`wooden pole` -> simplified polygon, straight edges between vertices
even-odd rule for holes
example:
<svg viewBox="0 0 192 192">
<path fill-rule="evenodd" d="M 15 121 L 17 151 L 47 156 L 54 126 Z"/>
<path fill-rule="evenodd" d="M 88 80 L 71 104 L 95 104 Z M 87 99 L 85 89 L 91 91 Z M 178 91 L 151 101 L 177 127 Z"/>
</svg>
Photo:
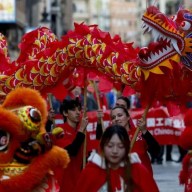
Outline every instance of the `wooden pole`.
<svg viewBox="0 0 192 192">
<path fill-rule="evenodd" d="M 83 117 L 86 117 L 87 115 L 87 79 L 85 79 L 84 86 L 84 106 Z M 87 142 L 87 138 L 86 129 L 85 131 L 85 137 L 83 149 L 83 168 L 85 168 L 86 162 L 86 154 Z"/>
<path fill-rule="evenodd" d="M 137 137 L 140 130 L 138 127 L 137 127 L 132 139 L 130 145 L 130 153 L 133 147 Z M 142 116 L 145 120 L 146 118 L 146 116 L 149 110 L 150 106 L 150 105 L 149 103 L 146 107 Z"/>
<path fill-rule="evenodd" d="M 98 109 L 101 110 L 101 107 L 99 95 L 99 91 L 95 81 L 93 79 L 93 84 L 96 96 L 96 100 L 98 105 Z M 101 116 L 101 123 L 102 129 L 104 132 L 104 126 L 103 119 Z"/>
<path fill-rule="evenodd" d="M 52 93 L 48 93 L 48 100 L 50 108 L 53 109 L 52 98 L 53 94 L 52 96 Z M 53 128 L 57 127 L 56 126 L 55 121 L 55 119 L 52 120 L 53 124 Z"/>
</svg>

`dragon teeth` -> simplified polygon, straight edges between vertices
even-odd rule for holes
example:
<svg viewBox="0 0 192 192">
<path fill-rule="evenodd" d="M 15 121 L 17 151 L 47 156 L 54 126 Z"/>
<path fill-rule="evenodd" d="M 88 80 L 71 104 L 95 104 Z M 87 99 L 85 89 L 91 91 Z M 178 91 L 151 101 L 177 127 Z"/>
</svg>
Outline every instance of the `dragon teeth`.
<svg viewBox="0 0 192 192">
<path fill-rule="evenodd" d="M 181 52 L 179 48 L 175 39 L 172 39 L 171 42 L 176 51 L 181 55 Z"/>
<path fill-rule="evenodd" d="M 168 46 L 167 47 L 162 49 L 163 50 L 158 50 L 159 52 L 152 53 L 151 51 L 150 56 L 147 57 L 149 58 L 142 60 L 147 64 L 149 64 L 155 60 L 157 60 L 161 58 L 161 55 L 164 55 L 170 52 L 170 50 L 171 52 L 173 48 Z"/>
<path fill-rule="evenodd" d="M 161 37 L 162 39 L 167 41 L 168 42 L 170 41 L 175 50 L 181 55 L 181 52 L 178 46 L 176 41 L 173 39 L 166 36 L 165 36 L 158 31 L 154 28 L 153 28 L 146 23 L 143 22 L 142 26 L 145 34 L 145 32 L 149 32 L 151 31 L 152 36 L 155 42 L 156 41 L 160 40 Z M 166 46 L 169 47 L 170 49 L 170 46 Z M 166 51 L 165 49 L 164 51 Z"/>
</svg>

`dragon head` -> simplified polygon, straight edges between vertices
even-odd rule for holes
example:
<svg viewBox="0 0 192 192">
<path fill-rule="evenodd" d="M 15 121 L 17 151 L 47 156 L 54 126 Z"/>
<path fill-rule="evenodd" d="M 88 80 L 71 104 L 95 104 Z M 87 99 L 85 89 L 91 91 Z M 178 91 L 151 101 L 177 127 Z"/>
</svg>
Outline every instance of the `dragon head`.
<svg viewBox="0 0 192 192">
<path fill-rule="evenodd" d="M 192 68 L 191 64 L 192 60 L 191 55 L 192 57 L 191 51 L 192 53 L 191 43 L 192 39 L 191 41 L 192 33 L 191 34 L 192 29 L 192 12 L 188 10 L 182 9 L 180 8 L 177 13 L 177 15 L 172 16 L 172 20 L 175 22 L 177 27 L 179 31 L 183 32 L 185 36 L 185 44 L 186 44 L 185 48 L 182 52 L 181 58 L 181 62 L 188 68 L 190 69 Z"/>
<path fill-rule="evenodd" d="M 192 51 L 191 45 L 191 34 L 190 34 L 192 23 L 192 17 L 191 12 L 187 10 L 181 9 L 177 12 L 177 14 L 171 17 L 167 17 L 166 15 L 159 11 L 158 7 L 150 6 L 144 14 L 142 18 L 143 22 L 142 29 L 143 27 L 144 32 L 151 32 L 152 37 L 153 37 L 155 42 L 150 43 L 148 47 L 142 48 L 139 53 L 140 64 L 140 68 L 149 70 L 155 67 L 160 66 L 166 66 L 171 68 L 170 63 L 166 61 L 171 60 L 178 62 L 186 60 Z M 183 62 L 184 65 L 187 65 L 187 62 Z"/>
</svg>

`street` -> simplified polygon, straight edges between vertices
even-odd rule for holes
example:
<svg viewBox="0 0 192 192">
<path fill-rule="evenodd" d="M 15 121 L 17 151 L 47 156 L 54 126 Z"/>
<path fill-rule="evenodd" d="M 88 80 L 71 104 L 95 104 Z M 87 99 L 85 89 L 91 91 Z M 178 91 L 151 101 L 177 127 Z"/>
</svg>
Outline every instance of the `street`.
<svg viewBox="0 0 192 192">
<path fill-rule="evenodd" d="M 170 162 L 172 163 L 168 163 L 161 165 L 153 165 L 154 175 L 154 177 L 159 188 L 160 192 L 182 192 L 184 191 L 184 187 L 180 185 L 179 184 L 178 175 L 181 168 L 181 163 Z"/>
<path fill-rule="evenodd" d="M 162 165 L 155 164 L 153 165 L 154 179 L 155 179 L 160 191 L 161 192 L 183 192 L 184 190 L 184 186 L 179 185 L 179 181 L 178 176 L 181 169 L 182 164 L 181 163 L 171 162 L 166 162 L 164 161 Z M 177 160 L 179 155 L 178 154 L 177 148 L 174 145 L 174 149 L 172 153 L 172 158 L 175 160 Z"/>
</svg>

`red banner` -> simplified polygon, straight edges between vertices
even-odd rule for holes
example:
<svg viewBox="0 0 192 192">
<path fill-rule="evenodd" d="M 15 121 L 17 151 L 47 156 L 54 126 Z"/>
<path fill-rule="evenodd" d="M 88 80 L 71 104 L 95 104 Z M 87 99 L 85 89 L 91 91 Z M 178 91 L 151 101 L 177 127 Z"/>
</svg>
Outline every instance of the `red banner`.
<svg viewBox="0 0 192 192">
<path fill-rule="evenodd" d="M 178 115 L 170 118 L 166 107 L 157 107 L 159 108 L 154 108 L 150 109 L 147 115 L 146 124 L 147 124 L 147 128 L 160 144 L 178 144 L 179 137 L 184 129 L 185 128 L 183 118 L 183 114 Z M 89 123 L 87 127 L 87 143 L 88 151 L 90 151 L 93 149 L 97 148 L 99 140 L 98 142 L 96 139 L 97 115 L 97 111 L 92 111 L 94 112 L 88 112 L 87 114 L 89 118 Z M 143 113 L 144 109 L 134 109 L 129 111 L 134 124 L 136 125 L 137 119 L 141 118 L 141 116 Z M 104 127 L 106 127 L 110 125 L 110 110 L 106 110 L 104 113 Z"/>
<path fill-rule="evenodd" d="M 169 117 L 166 107 L 161 107 L 157 108 L 154 108 L 150 109 L 147 115 L 146 124 L 147 124 L 147 128 L 151 133 L 157 140 L 160 144 L 178 144 L 179 137 L 184 129 L 185 128 L 183 118 L 183 114 L 178 115 L 173 117 Z M 138 110 L 130 112 L 133 119 L 134 124 L 136 124 L 138 118 L 140 118 L 142 114 L 142 110 Z"/>
</svg>

